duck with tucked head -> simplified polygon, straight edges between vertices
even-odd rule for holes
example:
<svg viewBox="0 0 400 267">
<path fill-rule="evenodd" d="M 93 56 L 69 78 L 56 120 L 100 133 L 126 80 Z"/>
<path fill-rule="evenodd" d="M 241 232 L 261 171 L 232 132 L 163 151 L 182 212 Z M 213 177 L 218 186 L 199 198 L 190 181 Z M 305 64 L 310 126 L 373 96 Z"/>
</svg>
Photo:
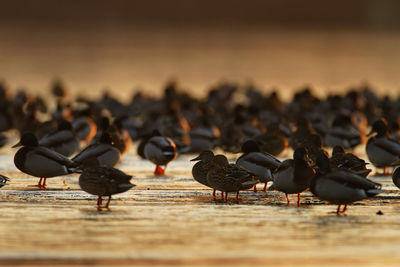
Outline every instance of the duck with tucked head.
<svg viewBox="0 0 400 267">
<path fill-rule="evenodd" d="M 241 167 L 236 164 L 229 164 L 227 158 L 223 155 L 216 155 L 212 161 L 212 166 L 207 175 L 207 180 L 210 187 L 217 190 L 225 193 L 225 201 L 227 201 L 229 192 L 236 192 L 236 199 L 238 202 L 239 196 L 239 191 L 243 190 L 247 190 L 251 188 L 260 181 L 255 179 L 255 175 L 252 173 Z"/>
<path fill-rule="evenodd" d="M 164 175 L 167 165 L 170 161 L 174 160 L 177 156 L 176 146 L 174 142 L 170 138 L 161 136 L 161 134 L 156 130 L 155 130 L 152 137 L 147 141 L 144 147 L 144 155 L 147 159 L 156 164 L 156 168 L 154 172 L 155 176 L 160 176 Z M 159 166 L 165 166 L 164 169 Z"/>
<path fill-rule="evenodd" d="M 244 154 L 240 156 L 236 162 L 236 164 L 249 171 L 255 174 L 256 178 L 261 182 L 265 183 L 263 191 L 265 192 L 269 181 L 273 181 L 272 173 L 276 170 L 281 163 L 277 158 L 270 154 L 265 152 L 261 152 L 257 143 L 253 140 L 249 140 L 242 144 L 242 150 Z M 257 189 L 255 184 L 254 191 L 258 190 Z"/>
<path fill-rule="evenodd" d="M 68 158 L 50 149 L 40 145 L 35 135 L 31 133 L 26 133 L 21 136 L 20 142 L 13 146 L 13 148 L 23 146 L 17 152 L 14 157 L 14 164 L 19 170 L 27 174 L 40 178 L 37 186 L 41 189 L 45 189 L 46 185 L 46 179 L 48 178 L 70 174 L 75 171 L 76 164 Z"/>
<path fill-rule="evenodd" d="M 276 190 L 285 193 L 286 198 L 289 205 L 289 201 L 288 194 L 297 194 L 298 196 L 297 205 L 300 206 L 300 193 L 304 191 L 309 188 L 312 178 L 315 172 L 313 168 L 308 164 L 308 155 L 307 150 L 303 147 L 299 147 L 294 150 L 293 159 L 288 159 L 282 162 L 282 163 L 276 170 L 274 174 L 273 184 L 268 190 Z"/>
<path fill-rule="evenodd" d="M 120 151 L 112 145 L 113 143 L 110 134 L 106 132 L 103 132 L 98 142 L 90 145 L 83 150 L 75 156 L 72 160 L 73 161 L 78 164 L 82 164 L 87 158 L 93 157 L 97 158 L 101 166 L 110 167 L 114 167 L 119 161 L 121 157 Z"/>
<path fill-rule="evenodd" d="M 387 174 L 387 167 L 393 166 L 396 161 L 400 160 L 400 143 L 388 137 L 388 129 L 386 121 L 382 117 L 382 119 L 375 121 L 372 126 L 372 131 L 367 135 L 370 136 L 374 133 L 378 133 L 374 136 L 369 138 L 366 147 L 366 152 L 370 162 L 377 168 L 383 168 L 383 174 Z"/>
<path fill-rule="evenodd" d="M 63 155 L 67 157 L 72 155 L 78 151 L 80 143 L 78 138 L 73 130 L 72 125 L 70 122 L 63 120 L 59 122 L 59 123 L 56 131 L 46 136 L 39 140 L 39 144 Z"/>
<path fill-rule="evenodd" d="M 100 211 L 102 207 L 102 196 L 108 196 L 108 200 L 105 208 L 108 209 L 111 200 L 111 196 L 115 194 L 122 193 L 127 191 L 136 185 L 130 183 L 132 176 L 128 175 L 121 171 L 115 168 L 106 167 L 100 166 L 99 161 L 95 158 L 87 158 L 80 167 L 84 170 L 83 171 L 79 178 L 79 184 L 82 190 L 90 194 L 98 196 L 97 207 Z"/>
<path fill-rule="evenodd" d="M 345 153 L 344 148 L 341 146 L 335 146 L 333 149 L 332 156 L 330 159 L 330 166 L 332 170 L 341 170 L 348 171 L 361 176 L 366 177 L 367 177 L 371 170 L 366 168 L 367 163 L 363 160 L 351 153 Z"/>
<path fill-rule="evenodd" d="M 329 159 L 325 155 L 321 155 L 317 160 L 318 170 L 315 176 L 313 177 L 310 188 L 312 193 L 320 199 L 327 202 L 338 205 L 337 212 L 335 212 L 339 215 L 343 213 L 347 210 L 347 205 L 353 202 L 365 199 L 365 198 L 372 197 L 382 192 L 381 185 L 363 177 L 343 170 L 331 171 Z M 342 204 L 344 206 L 343 210 L 340 210 Z"/>
</svg>

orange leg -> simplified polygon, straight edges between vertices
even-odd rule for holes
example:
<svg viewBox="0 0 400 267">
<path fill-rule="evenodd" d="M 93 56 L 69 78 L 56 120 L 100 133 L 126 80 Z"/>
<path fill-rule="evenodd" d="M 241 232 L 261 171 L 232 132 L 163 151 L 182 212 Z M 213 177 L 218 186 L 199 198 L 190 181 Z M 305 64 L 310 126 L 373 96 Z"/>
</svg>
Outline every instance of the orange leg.
<svg viewBox="0 0 400 267">
<path fill-rule="evenodd" d="M 347 210 L 348 205 L 346 204 L 341 212 L 343 215 Z"/>
<path fill-rule="evenodd" d="M 341 205 L 338 205 L 337 212 L 336 211 L 337 215 L 340 215 L 340 209 Z"/>
<path fill-rule="evenodd" d="M 224 199 L 224 192 L 221 192 L 221 197 L 223 201 Z"/>
<path fill-rule="evenodd" d="M 108 209 L 109 209 L 109 207 L 111 199 L 111 195 L 110 195 L 106 204 L 105 208 Z"/>
<path fill-rule="evenodd" d="M 254 192 L 257 192 L 257 187 L 258 186 L 254 185 Z"/>
<path fill-rule="evenodd" d="M 263 189 L 264 192 L 266 192 L 267 188 L 268 180 L 267 183 L 266 181 Z"/>
<path fill-rule="evenodd" d="M 237 191 L 236 196 L 236 200 L 239 205 L 239 191 Z"/>
<path fill-rule="evenodd" d="M 38 184 L 36 185 L 40 188 L 38 189 L 42 189 L 42 182 L 43 178 L 40 178 Z"/>
<path fill-rule="evenodd" d="M 100 212 L 101 208 L 102 200 L 102 196 L 98 196 L 97 207 L 97 208 Z"/>
<path fill-rule="evenodd" d="M 300 207 L 300 193 L 298 193 L 297 200 L 297 206 Z"/>
<path fill-rule="evenodd" d="M 225 202 L 229 201 L 228 200 L 228 192 L 225 192 Z"/>
<path fill-rule="evenodd" d="M 155 168 L 154 174 L 157 176 L 163 176 L 165 171 L 165 169 L 163 169 L 158 165 L 156 165 L 156 170 Z"/>
<path fill-rule="evenodd" d="M 287 205 L 289 205 L 290 201 L 289 202 L 288 194 L 285 194 L 287 202 Z"/>
<path fill-rule="evenodd" d="M 212 194 L 215 199 L 216 196 L 216 189 L 213 189 L 213 194 Z"/>
</svg>

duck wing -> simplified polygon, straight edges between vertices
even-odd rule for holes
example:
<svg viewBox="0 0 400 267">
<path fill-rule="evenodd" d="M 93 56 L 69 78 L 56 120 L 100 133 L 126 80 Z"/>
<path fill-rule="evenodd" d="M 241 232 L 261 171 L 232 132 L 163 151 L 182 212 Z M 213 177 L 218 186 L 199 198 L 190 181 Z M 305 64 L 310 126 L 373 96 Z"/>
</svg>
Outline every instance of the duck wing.
<svg viewBox="0 0 400 267">
<path fill-rule="evenodd" d="M 334 180 L 335 181 L 342 184 L 348 185 L 352 187 L 368 190 L 372 189 L 379 190 L 381 189 L 381 184 L 377 183 L 374 182 L 370 180 L 350 172 L 342 171 L 334 171 L 336 172 L 332 172 L 325 175 L 325 178 Z"/>
<path fill-rule="evenodd" d="M 40 145 L 48 147 L 51 147 L 67 141 L 73 140 L 75 137 L 75 135 L 70 131 L 63 130 L 65 131 L 60 131 L 53 134 L 48 135 L 42 138 L 39 142 Z"/>
<path fill-rule="evenodd" d="M 274 170 L 281 164 L 281 163 L 282 162 L 272 155 L 268 153 L 254 152 L 252 152 L 247 154 L 243 154 L 237 161 L 241 160 L 242 159 L 254 164 L 265 167 L 266 168 Z"/>
<path fill-rule="evenodd" d="M 42 156 L 54 161 L 62 165 L 69 167 L 76 167 L 76 164 L 70 159 L 60 154 L 45 147 L 36 147 L 34 153 L 35 153 Z"/>
<path fill-rule="evenodd" d="M 374 138 L 374 145 L 394 155 L 400 156 L 400 144 L 397 142 L 393 140 L 386 138 Z"/>
</svg>

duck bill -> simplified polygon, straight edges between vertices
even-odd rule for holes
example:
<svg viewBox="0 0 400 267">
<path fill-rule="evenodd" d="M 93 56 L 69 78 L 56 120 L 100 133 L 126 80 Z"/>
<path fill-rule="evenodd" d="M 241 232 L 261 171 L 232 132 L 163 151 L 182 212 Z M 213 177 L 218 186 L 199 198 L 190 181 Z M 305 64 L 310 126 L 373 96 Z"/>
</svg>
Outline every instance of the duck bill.
<svg viewBox="0 0 400 267">
<path fill-rule="evenodd" d="M 200 156 L 197 157 L 190 160 L 191 161 L 197 161 L 201 160 L 200 157 Z"/>
<path fill-rule="evenodd" d="M 22 146 L 21 142 L 18 142 L 18 143 L 12 146 L 12 148 L 14 148 Z"/>
</svg>

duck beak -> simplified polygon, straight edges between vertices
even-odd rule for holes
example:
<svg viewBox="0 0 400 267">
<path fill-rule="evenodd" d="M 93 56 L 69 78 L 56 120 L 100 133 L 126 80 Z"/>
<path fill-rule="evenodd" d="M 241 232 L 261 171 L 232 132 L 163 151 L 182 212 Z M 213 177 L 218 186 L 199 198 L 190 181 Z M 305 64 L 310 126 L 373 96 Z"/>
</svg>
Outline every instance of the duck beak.
<svg viewBox="0 0 400 267">
<path fill-rule="evenodd" d="M 191 161 L 197 161 L 201 160 L 200 156 L 197 157 L 190 160 Z"/>
<path fill-rule="evenodd" d="M 18 142 L 18 143 L 12 146 L 12 148 L 14 148 L 22 146 L 21 142 Z"/>
<path fill-rule="evenodd" d="M 366 136 L 366 137 L 370 137 L 374 132 L 372 129 Z"/>
</svg>

